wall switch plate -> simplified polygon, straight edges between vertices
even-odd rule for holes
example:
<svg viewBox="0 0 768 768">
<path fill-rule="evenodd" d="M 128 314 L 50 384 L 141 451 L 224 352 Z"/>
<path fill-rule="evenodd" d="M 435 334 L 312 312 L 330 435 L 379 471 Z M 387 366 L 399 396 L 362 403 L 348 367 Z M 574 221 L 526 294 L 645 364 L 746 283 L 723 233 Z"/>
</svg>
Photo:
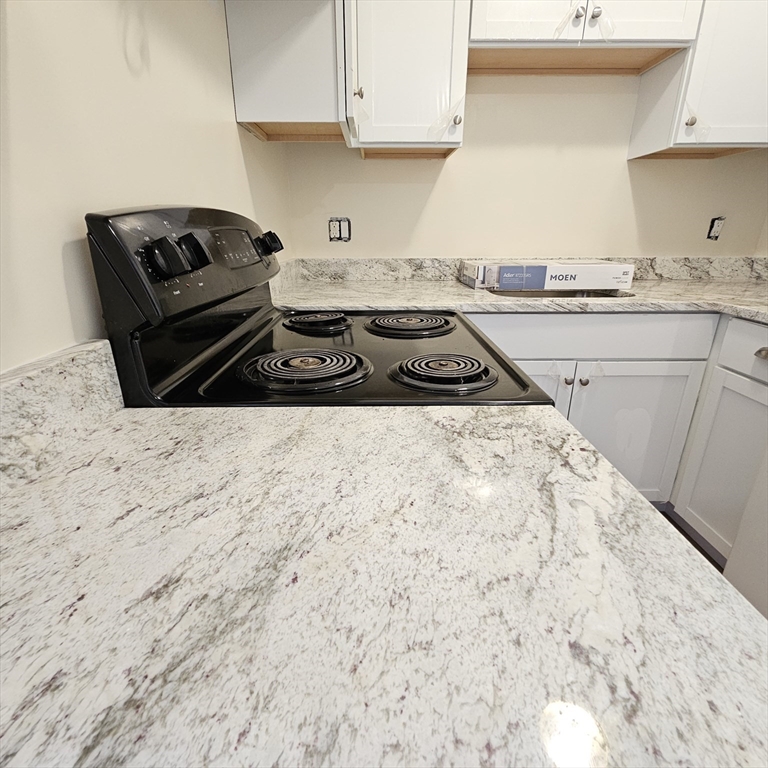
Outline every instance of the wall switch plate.
<svg viewBox="0 0 768 768">
<path fill-rule="evenodd" d="M 721 216 L 711 219 L 707 239 L 717 241 L 722 231 L 726 216 Z"/>
<path fill-rule="evenodd" d="M 336 241 L 347 242 L 351 240 L 351 222 L 349 218 L 345 217 L 331 217 L 329 220 L 329 241 Z"/>
</svg>

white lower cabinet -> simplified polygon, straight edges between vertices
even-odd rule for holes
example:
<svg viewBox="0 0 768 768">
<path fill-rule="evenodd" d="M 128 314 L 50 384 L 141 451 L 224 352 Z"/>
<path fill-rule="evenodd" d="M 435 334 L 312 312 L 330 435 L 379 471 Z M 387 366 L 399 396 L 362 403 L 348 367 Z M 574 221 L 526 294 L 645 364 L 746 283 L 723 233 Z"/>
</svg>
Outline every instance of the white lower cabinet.
<svg viewBox="0 0 768 768">
<path fill-rule="evenodd" d="M 546 393 L 553 399 L 556 408 L 567 418 L 569 411 L 577 361 L 545 360 L 529 360 L 527 361 L 516 361 L 520 368 Z"/>
<path fill-rule="evenodd" d="M 551 396 L 557 409 L 651 502 L 669 502 L 696 402 L 720 316 L 708 313 L 471 313 L 467 317 L 546 392 Z"/>
<path fill-rule="evenodd" d="M 746 504 L 739 529 L 724 570 L 724 575 L 764 616 L 768 617 L 768 453 L 766 453 L 758 470 L 755 483 Z"/>
<path fill-rule="evenodd" d="M 684 361 L 551 361 L 517 361 L 518 365 L 552 397 L 558 410 L 650 501 L 669 501 L 705 366 L 704 362 Z"/>
<path fill-rule="evenodd" d="M 629 362 L 578 362 L 569 415 L 570 422 L 650 501 L 669 501 L 706 363 L 687 361 L 633 361 Z"/>
<path fill-rule="evenodd" d="M 768 385 L 717 366 L 713 373 L 695 431 L 692 435 L 690 449 L 679 490 L 674 501 L 676 511 L 725 557 L 729 559 L 746 508 L 757 484 L 767 482 L 762 469 L 768 449 Z"/>
</svg>

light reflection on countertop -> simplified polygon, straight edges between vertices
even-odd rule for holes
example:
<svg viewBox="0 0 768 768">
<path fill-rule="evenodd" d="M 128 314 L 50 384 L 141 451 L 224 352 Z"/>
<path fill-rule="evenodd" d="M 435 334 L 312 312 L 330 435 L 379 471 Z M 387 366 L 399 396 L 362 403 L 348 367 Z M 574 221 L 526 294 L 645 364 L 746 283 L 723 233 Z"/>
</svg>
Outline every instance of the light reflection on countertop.
<svg viewBox="0 0 768 768">
<path fill-rule="evenodd" d="M 587 710 L 575 704 L 559 701 L 547 705 L 542 714 L 540 722 L 541 737 L 547 753 L 553 761 L 556 768 L 605 768 L 609 763 L 609 751 L 605 735 L 594 717 Z"/>
</svg>

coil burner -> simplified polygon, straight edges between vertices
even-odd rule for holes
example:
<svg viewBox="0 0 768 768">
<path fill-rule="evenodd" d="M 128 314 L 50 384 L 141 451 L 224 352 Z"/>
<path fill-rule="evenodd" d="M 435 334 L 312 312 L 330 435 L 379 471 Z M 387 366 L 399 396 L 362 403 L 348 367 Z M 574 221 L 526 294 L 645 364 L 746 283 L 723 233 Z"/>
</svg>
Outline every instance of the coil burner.
<svg viewBox="0 0 768 768">
<path fill-rule="evenodd" d="M 250 360 L 241 367 L 239 374 L 245 381 L 267 391 L 283 394 L 298 394 L 335 391 L 354 386 L 367 379 L 373 371 L 373 364 L 363 356 L 340 350 L 312 349 L 293 350 L 273 352 Z"/>
<path fill-rule="evenodd" d="M 392 338 L 422 338 L 440 336 L 451 333 L 455 327 L 455 323 L 447 317 L 430 314 L 393 314 L 377 316 L 365 323 L 364 327 L 370 332 L 377 335 Z"/>
<path fill-rule="evenodd" d="M 391 366 L 388 370 L 390 377 L 400 384 L 409 388 L 434 393 L 463 395 L 480 391 L 493 387 L 498 378 L 498 373 L 477 358 L 455 354 L 427 354 L 413 357 Z"/>
<path fill-rule="evenodd" d="M 289 329 L 306 335 L 321 336 L 332 336 L 344 333 L 349 328 L 353 325 L 353 321 L 341 312 L 319 312 L 309 314 L 293 315 L 284 320 L 283 326 Z"/>
</svg>

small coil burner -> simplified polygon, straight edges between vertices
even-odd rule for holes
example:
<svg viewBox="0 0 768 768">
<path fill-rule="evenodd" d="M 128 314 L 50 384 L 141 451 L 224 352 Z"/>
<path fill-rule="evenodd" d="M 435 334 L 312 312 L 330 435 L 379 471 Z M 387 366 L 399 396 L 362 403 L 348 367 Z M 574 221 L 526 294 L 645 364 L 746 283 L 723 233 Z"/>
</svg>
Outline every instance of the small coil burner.
<svg viewBox="0 0 768 768">
<path fill-rule="evenodd" d="M 393 338 L 422 338 L 440 336 L 447 334 L 453 331 L 455 327 L 455 323 L 447 317 L 437 315 L 408 313 L 410 314 L 395 314 L 376 316 L 363 325 L 370 332 L 376 335 Z"/>
<path fill-rule="evenodd" d="M 273 352 L 253 359 L 245 363 L 238 373 L 247 382 L 268 391 L 284 394 L 298 394 L 341 390 L 355 385 L 367 379 L 373 371 L 372 363 L 363 356 L 340 350 L 309 349 Z"/>
<path fill-rule="evenodd" d="M 445 394 L 468 394 L 484 390 L 493 386 L 498 378 L 498 373 L 477 358 L 455 354 L 428 354 L 410 358 L 391 366 L 388 370 L 390 377 L 400 384 L 413 389 Z"/>
<path fill-rule="evenodd" d="M 341 312 L 319 312 L 317 313 L 296 315 L 289 317 L 283 322 L 283 326 L 289 329 L 306 335 L 323 336 L 331 336 L 340 334 L 353 325 L 352 320 Z"/>
</svg>

